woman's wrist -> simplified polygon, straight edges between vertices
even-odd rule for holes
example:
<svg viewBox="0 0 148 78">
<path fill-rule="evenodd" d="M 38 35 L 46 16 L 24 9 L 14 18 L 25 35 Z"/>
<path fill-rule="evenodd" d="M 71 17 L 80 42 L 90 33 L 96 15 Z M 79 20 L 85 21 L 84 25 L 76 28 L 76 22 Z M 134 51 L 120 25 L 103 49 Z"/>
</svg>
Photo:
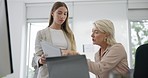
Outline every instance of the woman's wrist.
<svg viewBox="0 0 148 78">
<path fill-rule="evenodd" d="M 41 65 L 39 61 L 41 60 L 39 59 L 38 63 L 39 67 L 42 66 L 44 65 L 42 63 Z"/>
</svg>

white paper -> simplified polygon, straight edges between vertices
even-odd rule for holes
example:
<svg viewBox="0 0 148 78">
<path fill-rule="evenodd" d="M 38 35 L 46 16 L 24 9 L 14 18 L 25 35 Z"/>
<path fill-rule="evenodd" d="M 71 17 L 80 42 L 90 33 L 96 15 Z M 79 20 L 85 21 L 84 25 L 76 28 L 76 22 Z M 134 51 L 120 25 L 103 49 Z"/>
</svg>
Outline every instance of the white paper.
<svg viewBox="0 0 148 78">
<path fill-rule="evenodd" d="M 51 45 L 46 41 L 42 41 L 41 44 L 43 51 L 46 56 L 46 58 L 50 57 L 54 57 L 61 56 L 61 49 L 52 45 Z"/>
</svg>

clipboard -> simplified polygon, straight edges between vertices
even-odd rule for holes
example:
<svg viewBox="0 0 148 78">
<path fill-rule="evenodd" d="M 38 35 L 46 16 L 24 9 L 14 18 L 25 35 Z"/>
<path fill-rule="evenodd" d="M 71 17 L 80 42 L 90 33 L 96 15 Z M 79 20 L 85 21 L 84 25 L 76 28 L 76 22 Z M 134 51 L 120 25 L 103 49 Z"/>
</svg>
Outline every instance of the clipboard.
<svg viewBox="0 0 148 78">
<path fill-rule="evenodd" d="M 46 61 L 48 69 L 49 74 L 49 78 L 90 78 L 89 76 L 89 72 L 87 62 L 85 55 L 75 55 L 71 56 L 67 56 L 55 57 L 50 57 L 46 58 Z"/>
</svg>

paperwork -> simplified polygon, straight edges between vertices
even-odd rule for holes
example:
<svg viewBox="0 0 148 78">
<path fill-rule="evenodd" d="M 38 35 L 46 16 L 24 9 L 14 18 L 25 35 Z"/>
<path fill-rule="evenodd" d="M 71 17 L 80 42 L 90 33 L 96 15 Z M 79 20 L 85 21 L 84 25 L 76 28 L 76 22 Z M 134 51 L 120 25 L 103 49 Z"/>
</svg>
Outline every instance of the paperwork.
<svg viewBox="0 0 148 78">
<path fill-rule="evenodd" d="M 53 46 L 46 41 L 42 41 L 41 44 L 43 51 L 46 56 L 46 58 L 50 57 L 54 57 L 61 56 L 61 49 L 57 47 Z"/>
</svg>

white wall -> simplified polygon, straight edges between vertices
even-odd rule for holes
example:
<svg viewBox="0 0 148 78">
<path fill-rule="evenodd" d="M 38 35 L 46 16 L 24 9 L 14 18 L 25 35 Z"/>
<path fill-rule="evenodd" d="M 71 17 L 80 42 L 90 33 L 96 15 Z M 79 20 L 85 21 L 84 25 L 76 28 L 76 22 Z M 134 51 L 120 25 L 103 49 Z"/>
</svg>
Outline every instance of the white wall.
<svg viewBox="0 0 148 78">
<path fill-rule="evenodd" d="M 128 45 L 127 47 L 129 41 L 128 40 L 128 30 L 127 19 L 128 21 L 127 14 L 127 6 L 126 1 L 116 1 L 114 2 L 81 2 L 83 3 L 79 2 L 74 3 L 74 31 L 73 29 L 76 38 L 77 46 L 78 51 L 82 52 L 83 50 L 82 45 L 85 44 L 91 44 L 92 42 L 91 38 L 92 28 L 93 27 L 92 25 L 94 21 L 101 19 L 107 19 L 112 20 L 115 26 L 116 33 L 115 35 L 118 42 L 122 43 L 125 47 L 127 52 L 128 52 Z M 95 52 L 90 52 L 92 53 L 85 53 L 89 56 L 86 56 L 93 59 L 93 57 Z M 122 27 L 122 31 L 121 29 Z"/>
<path fill-rule="evenodd" d="M 112 20 L 115 24 L 116 31 L 117 33 L 116 34 L 117 41 L 123 43 L 123 44 L 126 48 L 127 52 L 128 50 L 127 46 L 129 46 L 128 41 L 128 29 L 127 22 L 126 9 L 126 5 L 125 7 L 124 3 L 117 3 L 119 4 L 113 3 L 115 5 L 113 5 L 109 3 L 98 3 L 98 4 L 94 2 L 94 3 L 92 2 L 93 5 L 88 5 L 89 3 L 85 2 L 87 3 L 79 4 L 81 3 L 75 3 L 74 12 L 73 17 L 74 15 L 74 33 L 76 37 L 77 40 L 78 50 L 82 52 L 82 44 L 92 43 L 91 42 L 91 36 L 90 38 L 91 30 L 91 25 L 95 20 L 103 18 L 107 18 Z M 27 32 L 25 32 L 26 22 L 26 14 L 25 3 L 28 2 L 32 1 L 30 0 L 8 0 L 9 18 L 10 26 L 10 30 L 12 50 L 13 65 L 14 69 L 14 73 L 10 75 L 6 76 L 6 78 L 24 78 L 25 72 L 23 71 L 26 60 L 25 59 L 25 47 L 26 43 L 24 42 L 26 37 L 25 36 L 24 34 Z M 87 6 L 80 6 L 82 5 L 86 5 Z M 122 38 L 121 36 L 117 36 L 118 35 L 122 35 Z M 36 1 L 34 0 L 33 0 L 34 2 Z M 146 7 L 148 6 L 146 5 L 145 5 Z M 40 1 L 41 3 L 41 0 Z M 120 9 L 121 8 L 123 9 Z M 48 16 L 47 17 L 48 19 Z"/>
</svg>

